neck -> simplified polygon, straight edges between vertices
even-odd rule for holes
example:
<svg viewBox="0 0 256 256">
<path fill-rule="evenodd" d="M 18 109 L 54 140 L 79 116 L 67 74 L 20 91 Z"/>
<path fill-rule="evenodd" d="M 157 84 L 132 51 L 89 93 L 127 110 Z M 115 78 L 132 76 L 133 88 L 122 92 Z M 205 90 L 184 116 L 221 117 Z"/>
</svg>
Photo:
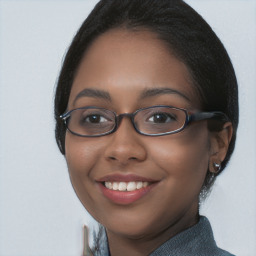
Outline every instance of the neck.
<svg viewBox="0 0 256 256">
<path fill-rule="evenodd" d="M 148 255 L 177 234 L 196 224 L 199 219 L 199 213 L 191 219 L 191 214 L 189 219 L 186 214 L 174 222 L 171 223 L 167 228 L 160 231 L 152 235 L 137 237 L 131 237 L 124 235 L 117 234 L 109 230 L 107 230 L 108 241 L 110 250 L 111 256 L 131 256 L 129 255 L 138 256 L 143 256 Z"/>
</svg>

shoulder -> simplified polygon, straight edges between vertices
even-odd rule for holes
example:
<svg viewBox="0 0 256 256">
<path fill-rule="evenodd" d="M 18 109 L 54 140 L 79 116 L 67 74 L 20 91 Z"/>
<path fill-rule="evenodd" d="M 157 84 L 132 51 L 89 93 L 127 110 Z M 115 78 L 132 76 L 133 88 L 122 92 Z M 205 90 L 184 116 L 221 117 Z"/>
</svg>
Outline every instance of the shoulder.
<svg viewBox="0 0 256 256">
<path fill-rule="evenodd" d="M 205 217 L 201 215 L 199 222 L 195 225 L 173 237 L 162 245 L 152 253 L 151 252 L 150 256 L 235 256 L 228 252 L 217 247 L 216 242 L 215 242 L 211 226 L 209 220 Z"/>
<path fill-rule="evenodd" d="M 228 252 L 219 248 L 218 247 L 218 251 L 216 255 L 217 256 L 235 256 L 235 255 Z"/>
</svg>

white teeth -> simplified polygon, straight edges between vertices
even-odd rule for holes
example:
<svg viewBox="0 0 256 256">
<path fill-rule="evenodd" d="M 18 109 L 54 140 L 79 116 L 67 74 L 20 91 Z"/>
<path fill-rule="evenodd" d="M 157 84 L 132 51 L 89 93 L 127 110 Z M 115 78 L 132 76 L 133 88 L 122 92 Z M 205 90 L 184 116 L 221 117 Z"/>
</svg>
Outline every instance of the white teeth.
<svg viewBox="0 0 256 256">
<path fill-rule="evenodd" d="M 135 191 L 133 190 L 137 189 L 136 183 L 134 182 L 129 182 L 127 185 L 127 191 Z"/>
<path fill-rule="evenodd" d="M 119 188 L 119 184 L 116 182 L 114 182 L 112 187 L 114 191 L 115 190 L 118 190 Z M 111 182 L 110 181 L 110 183 L 111 183 Z"/>
<path fill-rule="evenodd" d="M 146 187 L 150 184 L 148 182 L 143 182 L 143 187 Z"/>
<path fill-rule="evenodd" d="M 105 186 L 110 189 L 114 188 L 113 187 L 112 183 L 110 182 L 105 182 Z"/>
<path fill-rule="evenodd" d="M 126 191 L 127 186 L 125 182 L 120 182 L 119 185 L 119 191 Z"/>
<path fill-rule="evenodd" d="M 137 189 L 139 189 L 143 187 L 143 182 L 137 182 L 137 187 L 136 185 Z"/>
<path fill-rule="evenodd" d="M 149 182 L 136 181 L 124 182 L 113 182 L 107 181 L 109 182 L 105 182 L 105 187 L 112 190 L 125 191 L 133 191 L 137 189 L 139 189 L 147 187 L 149 184 Z"/>
</svg>

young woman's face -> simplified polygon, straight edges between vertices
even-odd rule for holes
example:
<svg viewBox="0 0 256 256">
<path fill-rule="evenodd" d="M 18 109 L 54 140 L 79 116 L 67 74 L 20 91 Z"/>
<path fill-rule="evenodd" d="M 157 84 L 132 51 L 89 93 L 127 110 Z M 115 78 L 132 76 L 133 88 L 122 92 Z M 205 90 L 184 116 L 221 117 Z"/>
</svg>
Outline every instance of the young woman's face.
<svg viewBox="0 0 256 256">
<path fill-rule="evenodd" d="M 205 121 L 192 123 L 181 132 L 171 135 L 152 137 L 138 134 L 133 127 L 130 119 L 125 117 L 116 132 L 105 136 L 90 138 L 76 136 L 67 131 L 66 136 L 66 158 L 73 186 L 80 200 L 93 217 L 105 226 L 108 232 L 134 238 L 154 236 L 172 228 L 177 232 L 195 223 L 198 209 L 198 196 L 205 177 L 211 152 L 210 134 Z M 81 107 L 90 106 L 102 107 L 118 113 L 131 113 L 138 109 L 156 105 L 168 105 L 191 110 L 200 109 L 199 101 L 186 66 L 172 55 L 163 42 L 158 39 L 156 35 L 148 31 L 134 32 L 116 29 L 107 32 L 96 39 L 89 48 L 82 61 L 73 84 L 68 105 L 69 110 Z M 130 185 L 133 191 L 122 191 L 109 189 L 104 186 L 106 181 L 121 187 L 120 182 L 135 182 Z M 142 181 L 146 187 L 140 188 Z"/>
</svg>

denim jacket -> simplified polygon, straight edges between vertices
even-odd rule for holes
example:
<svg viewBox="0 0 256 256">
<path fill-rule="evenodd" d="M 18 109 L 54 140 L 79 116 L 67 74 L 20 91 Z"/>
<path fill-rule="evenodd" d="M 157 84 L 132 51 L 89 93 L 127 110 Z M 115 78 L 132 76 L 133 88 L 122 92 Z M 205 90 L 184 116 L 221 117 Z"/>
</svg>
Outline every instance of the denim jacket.
<svg viewBox="0 0 256 256">
<path fill-rule="evenodd" d="M 148 256 L 235 256 L 228 252 L 217 247 L 209 220 L 205 217 L 201 215 L 199 222 L 195 225 L 180 233 L 173 237 L 169 240 L 164 243 L 158 248 Z M 108 247 L 106 242 L 101 251 L 102 252 L 96 256 L 110 256 Z"/>
</svg>

